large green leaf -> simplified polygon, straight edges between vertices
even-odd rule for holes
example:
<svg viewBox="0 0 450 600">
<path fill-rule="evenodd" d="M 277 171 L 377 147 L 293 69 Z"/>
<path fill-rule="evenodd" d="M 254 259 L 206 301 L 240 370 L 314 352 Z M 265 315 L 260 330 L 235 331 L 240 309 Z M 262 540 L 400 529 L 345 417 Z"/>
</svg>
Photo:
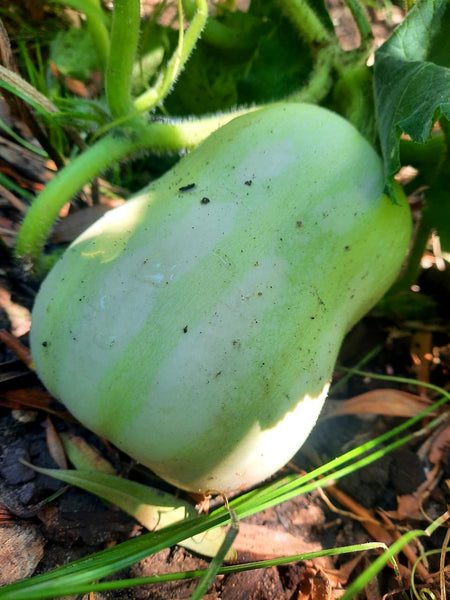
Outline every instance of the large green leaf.
<svg viewBox="0 0 450 600">
<path fill-rule="evenodd" d="M 446 0 L 418 0 L 403 22 L 376 52 L 374 68 L 375 100 L 381 146 L 387 179 L 392 177 L 400 168 L 399 141 L 402 132 L 410 136 L 412 140 L 422 143 L 428 139 L 435 121 L 442 116 L 450 120 L 450 38 L 447 26 L 449 22 L 450 3 Z"/>
</svg>

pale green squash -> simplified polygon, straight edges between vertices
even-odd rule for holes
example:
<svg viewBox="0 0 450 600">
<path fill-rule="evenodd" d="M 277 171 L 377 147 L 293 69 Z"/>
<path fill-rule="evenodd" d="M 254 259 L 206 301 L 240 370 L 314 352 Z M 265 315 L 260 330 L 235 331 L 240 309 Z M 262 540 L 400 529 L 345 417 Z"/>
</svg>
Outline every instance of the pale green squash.
<svg viewBox="0 0 450 600">
<path fill-rule="evenodd" d="M 194 492 L 238 490 L 262 481 L 283 466 L 304 442 L 322 409 L 339 347 L 346 333 L 376 302 L 394 282 L 406 254 L 411 229 L 409 208 L 400 190 L 395 203 L 383 194 L 382 162 L 373 149 L 347 121 L 321 107 L 291 103 L 273 105 L 238 118 L 221 128 L 165 175 L 118 209 L 110 212 L 77 238 L 41 285 L 32 316 L 31 348 L 37 371 L 45 385 L 81 422 L 175 485 Z"/>
</svg>

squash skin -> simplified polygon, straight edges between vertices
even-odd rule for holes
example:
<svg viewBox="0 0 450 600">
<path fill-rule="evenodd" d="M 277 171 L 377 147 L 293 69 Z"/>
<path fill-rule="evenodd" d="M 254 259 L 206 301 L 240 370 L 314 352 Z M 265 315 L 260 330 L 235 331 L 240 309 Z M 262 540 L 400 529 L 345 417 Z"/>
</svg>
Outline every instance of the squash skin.
<svg viewBox="0 0 450 600">
<path fill-rule="evenodd" d="M 237 118 L 216 132 L 168 172 L 121 207 L 108 213 L 73 242 L 42 284 L 32 313 L 31 350 L 37 373 L 47 387 L 84 424 L 176 486 L 197 493 L 217 490 L 228 493 L 257 484 L 280 469 L 306 440 L 322 408 L 343 335 L 385 294 L 401 268 L 411 236 L 411 219 L 406 200 L 399 189 L 395 204 L 383 194 L 382 162 L 372 148 L 350 124 L 334 113 L 313 105 L 279 103 Z"/>
</svg>

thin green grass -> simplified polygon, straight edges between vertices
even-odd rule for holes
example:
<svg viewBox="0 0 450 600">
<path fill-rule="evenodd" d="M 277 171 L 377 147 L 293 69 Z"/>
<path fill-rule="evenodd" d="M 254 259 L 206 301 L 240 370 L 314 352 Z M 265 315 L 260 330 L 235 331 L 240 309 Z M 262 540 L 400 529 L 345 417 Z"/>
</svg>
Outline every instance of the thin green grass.
<svg viewBox="0 0 450 600">
<path fill-rule="evenodd" d="M 24 198 L 30 203 L 34 200 L 34 195 L 28 191 L 24 189 L 19 185 L 13 181 L 10 177 L 6 176 L 4 173 L 0 172 L 0 184 L 10 191 L 16 194 L 20 197 Z"/>
<path fill-rule="evenodd" d="M 356 547 L 352 546 L 352 550 L 334 549 L 306 555 L 280 558 L 281 563 L 267 562 L 249 565 L 218 568 L 225 546 L 206 572 L 194 572 L 156 576 L 154 580 L 142 578 L 125 582 L 109 582 L 93 583 L 105 577 L 110 576 L 148 556 L 178 543 L 184 539 L 200 534 L 208 529 L 229 524 L 233 514 L 234 530 L 226 539 L 226 545 L 232 540 L 238 519 L 244 518 L 320 487 L 324 487 L 350 473 L 371 463 L 404 444 L 428 432 L 445 418 L 445 413 L 433 418 L 424 426 L 412 432 L 405 433 L 424 418 L 436 413 L 450 398 L 450 394 L 429 383 L 426 387 L 443 394 L 439 400 L 424 411 L 384 434 L 336 458 L 306 475 L 293 474 L 265 486 L 250 491 L 232 500 L 227 507 L 221 507 L 209 515 L 205 515 L 172 525 L 157 532 L 152 532 L 61 567 L 52 572 L 4 587 L 0 592 L 0 600 L 42 600 L 70 594 L 84 593 L 131 585 L 195 577 L 203 578 L 200 590 L 195 598 L 199 599 L 214 575 L 236 569 L 262 568 L 266 566 L 348 551 L 367 549 L 367 545 Z M 417 530 L 407 533 L 375 560 L 369 569 L 350 586 L 343 597 L 348 600 L 392 560 L 405 544 L 420 535 L 428 535 L 444 522 L 448 515 L 444 515 L 425 530 Z M 388 378 L 400 382 L 416 385 L 413 380 L 402 378 Z M 386 378 L 368 373 L 357 372 L 373 378 Z M 369 547 L 382 547 L 379 543 Z"/>
</svg>

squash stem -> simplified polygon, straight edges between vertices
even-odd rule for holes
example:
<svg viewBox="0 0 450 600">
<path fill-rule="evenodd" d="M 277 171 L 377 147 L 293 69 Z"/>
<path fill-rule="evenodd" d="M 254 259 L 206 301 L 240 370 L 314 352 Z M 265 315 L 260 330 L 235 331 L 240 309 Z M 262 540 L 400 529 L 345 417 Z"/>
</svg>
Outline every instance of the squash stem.
<svg viewBox="0 0 450 600">
<path fill-rule="evenodd" d="M 359 0 L 346 0 L 346 3 L 352 15 L 360 35 L 360 45 L 359 54 L 361 54 L 361 62 L 365 63 L 373 48 L 373 34 L 371 26 L 366 13 Z"/>
<path fill-rule="evenodd" d="M 306 102 L 318 104 L 325 98 L 331 89 L 333 84 L 332 72 L 334 60 L 334 54 L 329 47 L 324 47 L 319 50 L 316 57 L 315 65 L 309 80 L 299 91 L 295 92 L 287 98 L 287 100 L 297 102 Z"/>
<path fill-rule="evenodd" d="M 139 113 L 151 110 L 156 105 L 163 100 L 175 82 L 180 72 L 184 66 L 200 36 L 207 20 L 208 14 L 208 10 L 206 0 L 196 0 L 196 4 L 197 10 L 189 26 L 185 32 L 183 30 L 183 25 L 181 0 L 178 3 L 180 22 L 179 37 L 177 47 L 162 75 L 154 86 L 139 96 L 134 102 L 134 107 Z"/>
<path fill-rule="evenodd" d="M 137 50 L 140 28 L 140 5 L 139 0 L 115 0 L 114 5 L 111 32 L 111 38 L 105 82 L 107 101 L 112 116 L 116 119 L 132 113 L 134 109 L 131 97 L 131 76 Z"/>
<path fill-rule="evenodd" d="M 376 138 L 376 131 L 374 115 L 373 84 L 372 74 L 369 67 L 364 65 L 360 66 L 350 66 L 340 71 L 340 76 L 333 89 L 333 96 L 340 113 L 351 122 L 370 143 L 374 145 Z"/>
<path fill-rule="evenodd" d="M 306 0 L 281 0 L 280 4 L 283 12 L 292 22 L 306 43 L 311 47 L 328 45 L 331 40 L 330 34 Z"/>
</svg>

